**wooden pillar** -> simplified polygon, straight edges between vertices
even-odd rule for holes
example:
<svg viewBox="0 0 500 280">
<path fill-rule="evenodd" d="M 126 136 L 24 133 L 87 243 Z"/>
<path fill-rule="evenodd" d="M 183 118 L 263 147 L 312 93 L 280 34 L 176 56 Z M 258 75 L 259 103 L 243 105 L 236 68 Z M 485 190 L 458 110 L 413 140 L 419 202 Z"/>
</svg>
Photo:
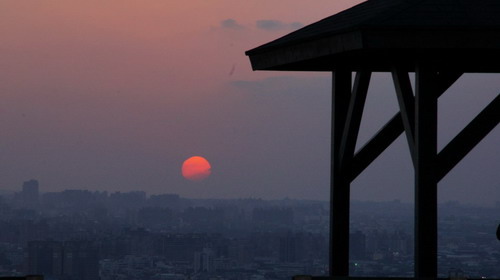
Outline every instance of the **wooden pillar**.
<svg viewBox="0 0 500 280">
<path fill-rule="evenodd" d="M 331 139 L 331 150 L 330 213 L 330 255 L 329 262 L 330 276 L 343 276 L 347 277 L 349 272 L 349 217 L 350 195 L 350 181 L 346 173 L 342 172 L 341 163 L 341 145 L 344 128 L 346 121 L 352 82 L 351 72 L 344 69 L 338 69 L 333 73 L 332 80 L 332 106 Z"/>
<path fill-rule="evenodd" d="M 434 71 L 425 64 L 419 64 L 416 70 L 415 115 L 415 187 L 415 277 L 420 279 L 425 278 L 437 278 L 437 189 L 438 179 L 436 175 L 437 167 L 437 104 L 436 83 L 437 71 Z"/>
</svg>

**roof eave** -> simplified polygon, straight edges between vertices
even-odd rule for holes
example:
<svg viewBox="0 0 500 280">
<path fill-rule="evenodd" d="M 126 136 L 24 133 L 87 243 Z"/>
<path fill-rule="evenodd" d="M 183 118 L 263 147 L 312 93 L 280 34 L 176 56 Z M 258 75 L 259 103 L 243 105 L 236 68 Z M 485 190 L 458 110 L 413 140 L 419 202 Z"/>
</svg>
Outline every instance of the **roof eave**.
<svg viewBox="0 0 500 280">
<path fill-rule="evenodd" d="M 461 54 L 473 57 L 483 50 L 489 53 L 493 51 L 496 56 L 500 43 L 500 32 L 497 28 L 480 30 L 474 29 L 469 30 L 448 28 L 442 30 L 434 28 L 412 29 L 397 28 L 393 29 L 361 29 L 302 42 L 296 42 L 272 48 L 257 48 L 246 53 L 249 57 L 253 70 L 310 71 L 332 71 L 340 64 L 349 64 L 353 54 L 366 53 L 370 53 L 372 58 L 377 59 L 375 53 L 379 52 L 384 55 L 385 61 L 401 62 L 400 59 L 406 59 L 405 63 L 411 64 L 415 56 L 407 54 L 417 54 L 425 56 L 427 52 L 431 55 L 440 54 L 447 50 L 455 54 Z M 405 57 L 400 55 L 406 53 Z M 388 68 L 384 66 L 379 68 Z"/>
<path fill-rule="evenodd" d="M 362 31 L 353 31 L 303 42 L 287 44 L 278 48 L 257 48 L 246 52 L 246 55 L 249 56 L 253 70 L 289 70 L 312 71 L 322 71 L 319 69 L 315 69 L 314 65 L 307 66 L 302 63 L 311 60 L 315 60 L 321 57 L 329 57 L 340 53 L 362 49 L 363 48 Z M 304 69 L 294 69 L 294 65 L 303 65 Z"/>
</svg>

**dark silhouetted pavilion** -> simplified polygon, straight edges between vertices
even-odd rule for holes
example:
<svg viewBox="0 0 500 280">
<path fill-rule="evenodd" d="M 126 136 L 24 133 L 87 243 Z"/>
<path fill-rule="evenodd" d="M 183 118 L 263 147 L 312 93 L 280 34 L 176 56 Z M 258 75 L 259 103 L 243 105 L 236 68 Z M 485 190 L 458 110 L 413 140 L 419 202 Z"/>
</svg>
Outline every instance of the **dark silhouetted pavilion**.
<svg viewBox="0 0 500 280">
<path fill-rule="evenodd" d="M 400 135 L 405 132 L 415 172 L 415 278 L 437 278 L 437 183 L 478 144 L 500 122 L 500 94 L 452 140 L 441 151 L 437 151 L 437 100 L 463 73 L 500 73 L 500 0 L 370 0 L 312 24 L 247 52 L 254 70 L 305 71 L 328 71 L 333 73 L 332 94 L 331 185 L 330 275 L 336 277 L 348 277 L 350 183 Z M 372 72 L 391 72 L 394 83 L 400 111 L 359 150 L 355 152 L 356 141 L 370 78 Z M 409 72 L 415 72 L 415 87 L 410 84 Z M 353 85 L 351 79 L 353 71 L 357 73 Z"/>
</svg>

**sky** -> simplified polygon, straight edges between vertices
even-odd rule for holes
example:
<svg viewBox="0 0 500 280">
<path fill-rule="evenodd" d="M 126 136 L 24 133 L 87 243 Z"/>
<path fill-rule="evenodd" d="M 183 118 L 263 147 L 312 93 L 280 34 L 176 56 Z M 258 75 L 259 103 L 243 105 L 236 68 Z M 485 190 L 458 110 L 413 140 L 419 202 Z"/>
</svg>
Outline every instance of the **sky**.
<svg viewBox="0 0 500 280">
<path fill-rule="evenodd" d="M 349 0 L 281 1 L 256 0 L 248 1 L 220 0 L 69 1 L 63 0 L 30 1 L 2 0 L 0 7 L 0 190 L 20 190 L 23 180 L 38 179 L 42 192 L 78 189 L 121 191 L 143 190 L 149 194 L 174 193 L 193 198 L 232 198 L 247 197 L 269 199 L 329 199 L 331 73 L 253 72 L 244 52 L 283 35 L 361 2 Z M 440 182 L 439 195 L 441 201 L 455 200 L 466 203 L 491 205 L 500 200 L 500 131 L 498 127 Z M 405 140 L 403 135 L 352 184 L 352 199 L 413 201 L 413 170 Z M 443 147 L 457 133 L 500 91 L 498 75 L 469 75 L 461 78 L 439 101 L 439 148 Z M 370 138 L 398 109 L 393 86 L 388 73 L 376 73 L 370 86 L 358 144 Z M 211 176 L 200 182 L 185 180 L 181 174 L 182 162 L 192 156 L 204 156 L 212 166 Z"/>
</svg>

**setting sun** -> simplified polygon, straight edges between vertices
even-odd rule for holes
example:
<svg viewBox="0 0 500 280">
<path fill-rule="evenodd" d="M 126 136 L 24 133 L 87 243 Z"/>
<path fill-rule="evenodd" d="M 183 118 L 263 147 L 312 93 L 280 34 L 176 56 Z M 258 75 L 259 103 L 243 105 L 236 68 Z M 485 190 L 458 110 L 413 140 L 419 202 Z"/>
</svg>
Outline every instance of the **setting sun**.
<svg viewBox="0 0 500 280">
<path fill-rule="evenodd" d="M 203 157 L 197 156 L 193 156 L 184 161 L 182 167 L 182 173 L 183 177 L 189 180 L 194 181 L 201 181 L 205 179 L 210 176 L 211 172 L 211 166 L 209 162 Z"/>
</svg>

